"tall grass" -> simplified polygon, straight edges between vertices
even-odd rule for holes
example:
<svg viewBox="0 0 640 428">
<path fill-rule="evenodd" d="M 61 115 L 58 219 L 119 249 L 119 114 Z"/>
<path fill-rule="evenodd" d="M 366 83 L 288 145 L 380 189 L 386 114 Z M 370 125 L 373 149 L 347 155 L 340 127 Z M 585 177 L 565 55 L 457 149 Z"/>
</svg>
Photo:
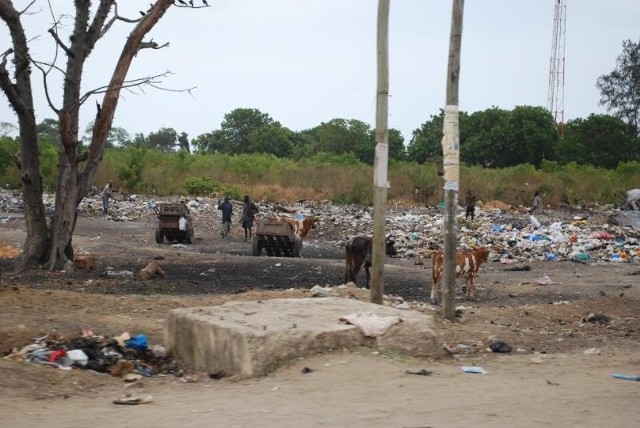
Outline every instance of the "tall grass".
<svg viewBox="0 0 640 428">
<path fill-rule="evenodd" d="M 201 195 L 212 193 L 218 195 L 226 194 L 238 198 L 246 193 L 256 200 L 268 202 L 308 199 L 372 205 L 373 191 L 373 167 L 358 162 L 352 155 L 336 155 L 320 154 L 298 161 L 266 155 L 248 154 L 240 155 L 210 154 L 204 155 L 168 154 L 147 150 L 137 151 L 108 151 L 96 177 L 99 186 L 110 178 L 126 190 L 164 195 L 186 194 Z M 640 162 L 621 163 L 615 171 L 572 163 L 562 167 L 554 162 L 544 162 L 539 170 L 527 164 L 501 169 L 461 166 L 460 196 L 469 189 L 483 201 L 500 200 L 511 205 L 530 205 L 536 190 L 542 194 L 544 204 L 554 206 L 565 204 L 605 204 L 618 202 L 627 189 L 640 187 Z M 411 206 L 436 205 L 443 199 L 441 165 L 436 163 L 420 164 L 392 161 L 389 166 L 389 202 Z"/>
<path fill-rule="evenodd" d="M 244 155 L 167 153 L 143 149 L 130 148 L 123 150 L 108 149 L 97 171 L 94 185 L 101 187 L 111 179 L 119 189 L 132 193 L 155 194 L 160 196 L 179 195 L 228 195 L 237 199 L 246 194 L 259 201 L 271 202 L 307 199 L 371 205 L 373 197 L 373 167 L 361 163 L 351 155 L 333 155 L 322 153 L 297 161 L 267 155 L 249 154 Z M 553 162 L 544 162 L 539 169 L 527 164 L 501 169 L 461 166 L 460 200 L 469 188 L 483 201 L 500 200 L 511 205 L 530 205 L 536 191 L 542 193 L 544 205 L 558 206 L 562 204 L 581 205 L 618 203 L 627 190 L 640 187 L 640 162 L 634 161 L 620 164 L 615 170 L 610 170 L 572 163 L 563 166 Z M 390 161 L 388 175 L 390 186 L 388 190 L 389 203 L 411 206 L 434 206 L 443 200 L 441 163 L 418 164 L 409 162 Z M 53 191 L 56 174 L 54 158 L 49 152 L 43 163 L 48 189 Z M 8 166 L 3 172 L 3 183 L 15 189 L 19 186 L 19 174 Z"/>
</svg>

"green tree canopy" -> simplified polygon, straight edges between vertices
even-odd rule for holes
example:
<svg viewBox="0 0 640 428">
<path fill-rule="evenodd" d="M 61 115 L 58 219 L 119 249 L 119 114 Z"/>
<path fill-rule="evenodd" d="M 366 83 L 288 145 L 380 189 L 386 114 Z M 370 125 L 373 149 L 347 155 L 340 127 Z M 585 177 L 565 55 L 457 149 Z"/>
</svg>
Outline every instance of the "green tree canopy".
<svg viewBox="0 0 640 428">
<path fill-rule="evenodd" d="M 123 147 L 130 144 L 130 135 L 125 129 L 120 127 L 112 126 L 108 133 L 105 145 L 108 148 Z M 95 122 L 96 121 L 92 121 L 85 127 L 85 133 L 82 139 L 86 142 L 90 142 Z"/>
<path fill-rule="evenodd" d="M 293 132 L 277 123 L 265 125 L 252 131 L 248 136 L 249 144 L 249 151 L 255 153 L 261 153 L 272 154 L 278 157 L 288 157 L 292 154 L 293 146 Z"/>
<path fill-rule="evenodd" d="M 199 153 L 228 153 L 230 144 L 226 138 L 225 133 L 221 130 L 216 130 L 211 132 L 199 135 L 192 142 L 196 152 Z"/>
<path fill-rule="evenodd" d="M 601 93 L 600 104 L 606 106 L 609 111 L 613 112 L 615 116 L 627 122 L 636 137 L 640 134 L 639 126 L 640 106 L 640 42 L 634 43 L 630 40 L 623 41 L 623 50 L 622 54 L 618 56 L 616 67 L 611 73 L 599 77 L 596 84 Z"/>
<path fill-rule="evenodd" d="M 256 109 L 238 108 L 225 115 L 221 127 L 224 137 L 228 143 L 227 149 L 229 153 L 235 154 L 244 153 L 248 153 L 251 151 L 250 146 L 249 136 L 251 132 L 257 130 L 263 126 L 277 123 L 268 114 L 263 113 Z"/>
<path fill-rule="evenodd" d="M 520 106 L 509 112 L 495 107 L 470 115 L 461 111 L 459 117 L 461 158 L 464 162 L 489 167 L 504 167 L 525 163 L 540 166 L 542 159 L 553 159 L 553 149 L 557 136 L 550 113 L 542 107 Z M 433 116 L 418 129 L 414 131 L 412 139 L 407 150 L 409 160 L 421 163 L 442 157 L 442 144 L 444 113 L 441 109 L 439 116 Z"/>
<path fill-rule="evenodd" d="M 550 112 L 543 107 L 523 106 L 517 106 L 509 115 L 507 136 L 511 137 L 501 146 L 508 156 L 502 155 L 503 164 L 498 166 L 512 166 L 520 164 L 529 164 L 539 167 L 544 159 L 554 160 L 554 148 L 559 136 L 554 124 L 553 118 Z"/>
<path fill-rule="evenodd" d="M 162 128 L 156 132 L 151 132 L 147 137 L 145 141 L 145 147 L 158 150 L 162 152 L 173 152 L 177 144 L 178 134 L 174 129 L 170 128 Z"/>
<path fill-rule="evenodd" d="M 44 139 L 45 142 L 56 145 L 59 145 L 60 141 L 59 122 L 57 119 L 46 118 L 41 122 L 36 125 L 36 131 L 40 140 Z"/>
<path fill-rule="evenodd" d="M 558 160 L 563 163 L 575 162 L 579 164 L 589 164 L 597 167 L 616 168 L 619 162 L 638 159 L 638 140 L 631 135 L 628 126 L 619 118 L 608 115 L 598 115 L 592 114 L 586 119 L 577 119 L 570 121 L 566 124 L 563 138 L 558 142 L 557 153 Z"/>
<path fill-rule="evenodd" d="M 508 139 L 506 135 L 507 128 L 510 112 L 496 107 L 494 107 L 481 111 L 475 112 L 470 115 L 461 115 L 460 130 L 465 130 L 464 134 L 468 136 L 461 145 L 461 160 L 470 165 L 493 166 L 496 162 L 496 158 L 501 155 L 496 152 L 501 142 Z"/>
</svg>

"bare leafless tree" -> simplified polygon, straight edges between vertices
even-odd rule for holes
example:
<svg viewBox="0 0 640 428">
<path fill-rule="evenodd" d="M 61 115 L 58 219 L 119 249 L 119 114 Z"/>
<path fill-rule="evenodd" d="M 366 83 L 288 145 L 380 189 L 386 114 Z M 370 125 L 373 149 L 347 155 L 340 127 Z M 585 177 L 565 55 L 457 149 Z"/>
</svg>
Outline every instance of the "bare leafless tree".
<svg viewBox="0 0 640 428">
<path fill-rule="evenodd" d="M 43 264 L 51 270 L 62 269 L 73 257 L 72 237 L 77 219 L 77 207 L 91 185 L 102 158 L 122 89 L 147 84 L 154 85 L 162 75 L 130 81 L 125 79 L 134 58 L 144 49 L 159 49 L 169 45 L 144 39 L 171 7 L 189 7 L 174 4 L 174 0 L 155 0 L 146 11 L 133 18 L 119 15 L 117 0 L 100 0 L 93 8 L 90 1 L 74 1 L 73 29 L 68 43 L 62 39 L 57 22 L 48 32 L 55 42 L 61 57 L 66 57 L 66 66 L 60 67 L 57 54 L 51 63 L 37 62 L 31 55 L 22 17 L 35 5 L 35 0 L 19 11 L 10 0 L 0 0 L 0 18 L 9 29 L 11 45 L 0 56 L 0 87 L 17 115 L 21 145 L 20 164 L 27 236 L 17 268 Z M 32 66 L 40 70 L 48 103 L 58 117 L 60 134 L 59 163 L 54 215 L 49 224 L 46 219 L 42 197 L 43 191 L 38 158 L 39 155 L 32 87 Z M 124 42 L 119 58 L 107 85 L 82 93 L 81 83 L 87 58 L 98 42 L 116 22 L 134 26 Z M 90 145 L 84 149 L 79 138 L 79 112 L 89 97 L 102 94 L 102 103 L 97 103 L 95 120 Z M 48 91 L 48 77 L 53 70 L 64 73 L 62 100 L 57 106 Z M 6 63 L 12 59 L 12 67 Z"/>
</svg>

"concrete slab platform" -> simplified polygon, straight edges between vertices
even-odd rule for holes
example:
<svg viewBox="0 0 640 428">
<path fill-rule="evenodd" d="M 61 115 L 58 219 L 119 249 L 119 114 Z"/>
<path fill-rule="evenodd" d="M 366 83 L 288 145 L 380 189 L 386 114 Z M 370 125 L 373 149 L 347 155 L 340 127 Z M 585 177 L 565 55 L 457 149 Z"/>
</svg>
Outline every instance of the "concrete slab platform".
<svg viewBox="0 0 640 428">
<path fill-rule="evenodd" d="M 438 335 L 433 330 L 433 319 L 428 315 L 414 311 L 398 309 L 349 299 L 328 297 L 324 298 L 280 299 L 246 302 L 228 302 L 219 306 L 174 309 L 169 314 L 164 326 L 164 344 L 173 355 L 196 370 L 245 377 L 264 376 L 285 361 L 321 352 L 354 348 L 364 346 L 387 349 L 413 356 L 441 356 L 443 351 Z M 401 321 L 391 326 L 384 334 L 374 337 L 366 337 L 358 326 L 342 322 L 339 318 L 355 313 L 385 317 L 399 317 Z"/>
</svg>

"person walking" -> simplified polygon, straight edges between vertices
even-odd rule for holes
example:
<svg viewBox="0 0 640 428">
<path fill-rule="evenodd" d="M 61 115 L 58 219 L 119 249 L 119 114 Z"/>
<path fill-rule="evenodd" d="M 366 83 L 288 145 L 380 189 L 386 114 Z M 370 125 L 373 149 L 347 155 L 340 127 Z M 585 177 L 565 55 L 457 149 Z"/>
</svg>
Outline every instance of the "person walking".
<svg viewBox="0 0 640 428">
<path fill-rule="evenodd" d="M 245 241 L 252 238 L 252 230 L 255 216 L 259 211 L 258 207 L 250 199 L 248 195 L 244 195 L 244 202 L 241 220 L 240 221 L 244 230 L 245 237 Z"/>
<path fill-rule="evenodd" d="M 110 181 L 104 188 L 102 194 L 102 201 L 103 211 L 105 215 L 108 214 L 109 200 L 111 199 L 115 199 L 113 195 L 113 183 Z"/>
<path fill-rule="evenodd" d="M 475 220 L 474 219 L 475 211 L 475 207 L 477 199 L 477 196 L 472 193 L 471 190 L 467 190 L 465 201 L 465 205 L 466 209 L 465 214 L 465 219 L 466 219 L 471 216 L 471 221 Z"/>
<path fill-rule="evenodd" d="M 533 203 L 529 213 L 531 216 L 537 210 L 542 210 L 542 202 L 540 194 L 538 191 L 536 191 L 534 197 Z"/>
<path fill-rule="evenodd" d="M 221 237 L 226 238 L 230 232 L 231 220 L 233 212 L 233 206 L 230 202 L 228 197 L 225 197 L 223 202 L 218 201 L 218 209 L 222 211 L 222 226 Z"/>
</svg>

